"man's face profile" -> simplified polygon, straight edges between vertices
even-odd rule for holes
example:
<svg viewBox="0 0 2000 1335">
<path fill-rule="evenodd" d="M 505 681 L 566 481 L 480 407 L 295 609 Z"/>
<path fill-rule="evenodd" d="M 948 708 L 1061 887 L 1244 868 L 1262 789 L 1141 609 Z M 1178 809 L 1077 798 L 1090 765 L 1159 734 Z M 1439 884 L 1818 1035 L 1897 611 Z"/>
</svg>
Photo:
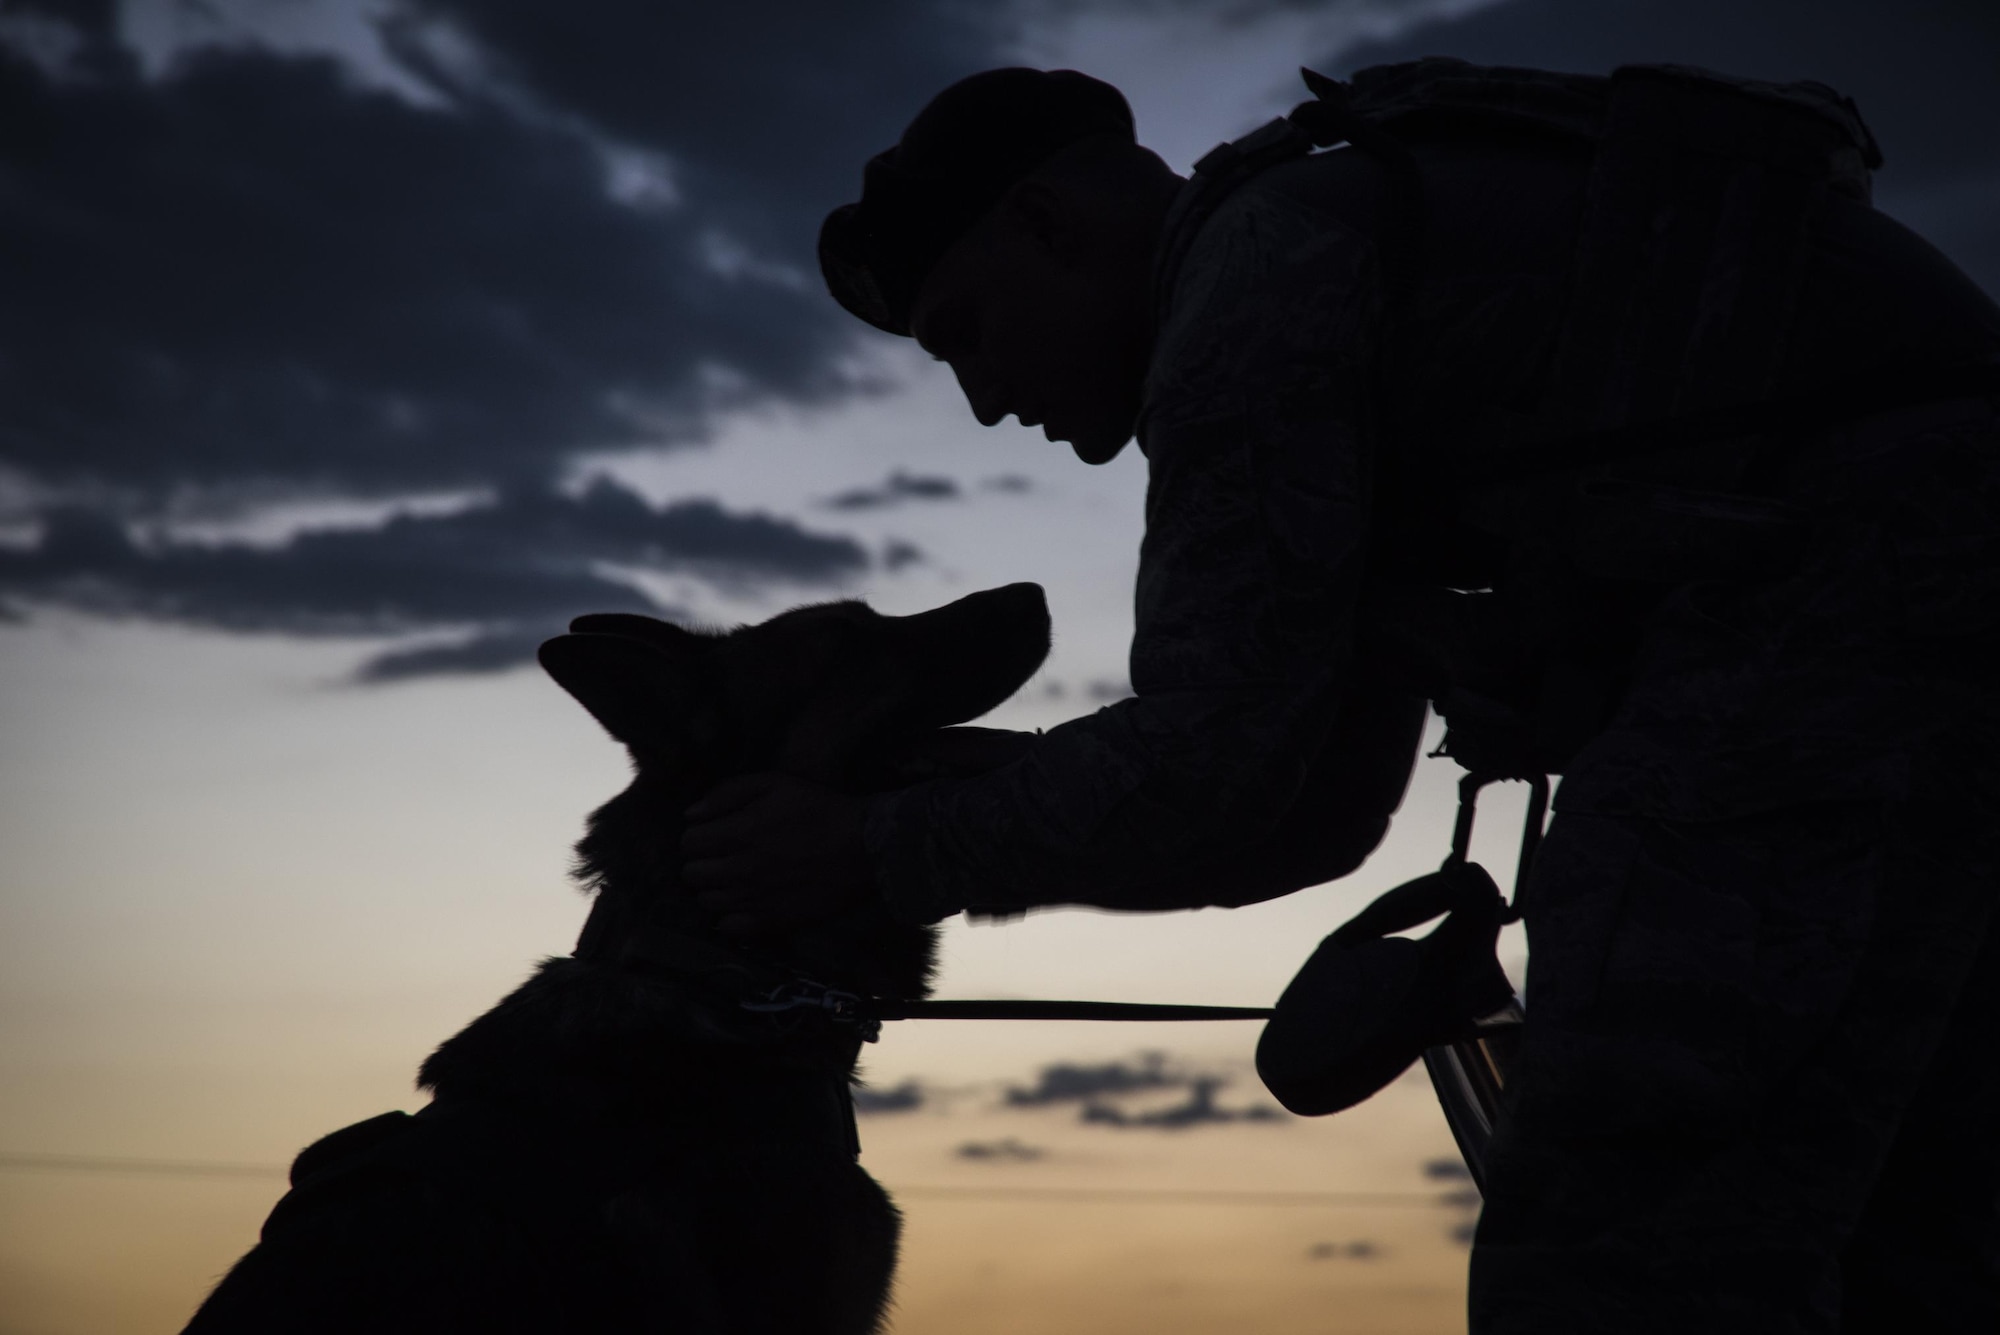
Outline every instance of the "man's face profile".
<svg viewBox="0 0 2000 1335">
<path fill-rule="evenodd" d="M 923 281 L 911 310 L 910 326 L 922 348 L 951 366 L 977 420 L 990 427 L 1011 414 L 1024 426 L 1041 426 L 1048 439 L 1067 441 L 1084 462 L 1103 463 L 1115 456 L 1132 436 L 1148 347 L 1142 285 L 1127 272 L 1138 267 L 1106 254 L 1117 244 L 1115 220 L 1094 216 L 1088 201 L 1041 179 L 1023 183 L 947 251 Z M 1152 237 L 1130 239 L 1149 256 Z"/>
</svg>

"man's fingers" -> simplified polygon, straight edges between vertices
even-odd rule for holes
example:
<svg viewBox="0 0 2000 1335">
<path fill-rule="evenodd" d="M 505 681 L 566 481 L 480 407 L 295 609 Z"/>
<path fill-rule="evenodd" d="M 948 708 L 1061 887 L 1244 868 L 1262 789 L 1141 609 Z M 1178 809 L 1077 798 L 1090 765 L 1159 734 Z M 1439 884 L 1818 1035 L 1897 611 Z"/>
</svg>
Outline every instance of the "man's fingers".
<svg viewBox="0 0 2000 1335">
<path fill-rule="evenodd" d="M 801 897 L 792 893 L 777 893 L 748 903 L 736 897 L 712 897 L 717 901 L 712 904 L 704 897 L 704 906 L 717 913 L 716 930 L 732 935 L 783 930 L 798 927 L 825 915 L 827 908 L 810 897 Z"/>
<path fill-rule="evenodd" d="M 757 888 L 758 860 L 750 856 L 737 855 L 698 859 L 683 863 L 682 879 L 704 902 L 717 897 L 737 898 L 748 892 L 754 894 Z"/>
<path fill-rule="evenodd" d="M 687 825 L 682 834 L 681 848 L 685 857 L 695 859 L 717 856 L 747 849 L 755 843 L 753 837 L 758 824 L 753 810 L 747 808 Z"/>
<path fill-rule="evenodd" d="M 699 824 L 747 807 L 768 791 L 775 776 L 761 773 L 735 776 L 718 783 L 685 811 L 684 816 L 688 821 Z"/>
</svg>

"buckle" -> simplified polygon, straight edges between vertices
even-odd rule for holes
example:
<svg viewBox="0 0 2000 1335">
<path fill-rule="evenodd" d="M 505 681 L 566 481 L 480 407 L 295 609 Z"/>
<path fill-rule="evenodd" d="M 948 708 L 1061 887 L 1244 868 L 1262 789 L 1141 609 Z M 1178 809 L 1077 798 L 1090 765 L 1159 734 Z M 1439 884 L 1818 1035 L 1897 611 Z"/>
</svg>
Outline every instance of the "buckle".
<svg viewBox="0 0 2000 1335">
<path fill-rule="evenodd" d="M 741 1009 L 756 1014 L 779 1016 L 797 1012 L 813 1013 L 835 1025 L 856 1028 L 864 1042 L 878 1041 L 881 1023 L 866 1012 L 862 997 L 854 993 L 831 988 L 808 979 L 796 978 L 773 988 L 760 999 L 739 1002 Z"/>
</svg>

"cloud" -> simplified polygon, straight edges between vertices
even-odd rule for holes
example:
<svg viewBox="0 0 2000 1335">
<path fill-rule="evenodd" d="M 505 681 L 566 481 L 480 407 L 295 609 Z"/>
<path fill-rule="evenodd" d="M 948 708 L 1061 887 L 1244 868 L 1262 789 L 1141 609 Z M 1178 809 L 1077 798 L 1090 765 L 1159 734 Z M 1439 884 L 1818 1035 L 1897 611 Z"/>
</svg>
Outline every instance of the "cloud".
<svg viewBox="0 0 2000 1335">
<path fill-rule="evenodd" d="M 1192 1126 L 1240 1122 L 1277 1122 L 1285 1119 L 1285 1114 L 1273 1105 L 1261 1104 L 1232 1108 L 1219 1106 L 1215 1095 L 1228 1082 L 1221 1077 L 1203 1076 L 1190 1079 L 1186 1099 L 1181 1103 L 1131 1112 L 1098 1099 L 1087 1102 L 1080 1119 L 1088 1123 L 1124 1128 L 1184 1129 Z"/>
<path fill-rule="evenodd" d="M 824 586 L 868 568 L 867 552 L 851 538 L 813 532 L 781 518 L 727 511 L 710 499 L 692 499 L 657 507 L 606 478 L 575 495 L 524 489 L 447 513 L 403 514 L 369 528 L 307 529 L 274 546 L 158 538 L 142 542 L 114 517 L 81 508 L 44 514 L 39 538 L 28 546 L 0 548 L 0 598 L 223 629 L 313 634 L 393 633 L 472 627 L 465 641 L 391 651 L 361 669 L 361 680 L 380 682 L 437 672 L 495 670 L 528 660 L 536 643 L 582 610 L 665 610 L 623 571 L 696 573 L 721 584 L 764 581 Z"/>
<path fill-rule="evenodd" d="M 910 474 L 897 469 L 880 486 L 850 489 L 827 499 L 824 503 L 828 508 L 847 510 L 875 509 L 909 500 L 939 501 L 960 499 L 962 491 L 958 483 L 948 477 Z"/>
<path fill-rule="evenodd" d="M 421 42 L 426 28 L 445 27 L 470 43 L 483 57 L 485 72 L 551 108 L 582 118 L 608 139 L 666 153 L 690 198 L 706 200 L 717 225 L 747 251 L 816 275 L 812 257 L 819 221 L 828 209 L 857 195 L 863 162 L 892 143 L 927 98 L 958 78 L 991 65 L 1012 31 L 1009 7 L 964 5 L 948 0 L 845 0 L 839 4 L 766 0 L 702 7 L 697 19 L 683 6 L 640 0 L 577 0 L 556 8 L 534 0 L 413 0 L 405 8 L 408 42 Z"/>
<path fill-rule="evenodd" d="M 52 486 L 87 485 L 155 498 L 179 490 L 283 486 L 366 494 L 448 485 L 548 480 L 579 450 L 698 439 L 715 407 L 753 396 L 817 399 L 848 387 L 832 361 L 846 335 L 827 310 L 787 288 L 714 273 L 700 257 L 701 217 L 622 205 L 607 193 L 600 156 L 578 133 L 519 120 L 491 102 L 428 110 L 349 83 L 332 61 L 240 50 L 200 53 L 154 84 L 125 63 L 105 80 L 56 81 L 28 62 L 0 57 L 0 97 L 14 137 L 3 168 L 11 206 L 0 219 L 0 242 L 18 259 L 0 322 L 0 389 L 11 405 L 0 446 L 15 467 Z"/>
<path fill-rule="evenodd" d="M 1022 474 L 1001 474 L 984 479 L 980 485 L 985 489 L 1008 494 L 1025 494 L 1035 489 L 1035 485 L 1032 479 Z"/>
<path fill-rule="evenodd" d="M 1460 1157 L 1440 1157 L 1424 1161 L 1423 1172 L 1425 1177 L 1435 1182 L 1456 1184 L 1455 1188 L 1442 1194 L 1437 1200 L 1441 1206 L 1462 1212 L 1462 1217 L 1448 1229 L 1448 1236 L 1456 1245 L 1471 1246 L 1476 1229 L 1478 1212 L 1483 1203 L 1483 1197 L 1473 1182 L 1471 1172 Z"/>
<path fill-rule="evenodd" d="M 0 389 L 10 406 L 0 448 L 15 466 L 48 483 L 120 488 L 142 496 L 261 483 L 382 494 L 410 488 L 547 480 L 580 451 L 702 439 L 715 410 L 749 400 L 821 401 L 862 387 L 844 360 L 860 327 L 819 293 L 811 260 L 818 217 L 854 192 L 865 157 L 892 141 L 923 100 L 953 78 L 989 63 L 995 33 L 967 7 L 912 0 L 834 6 L 800 3 L 717 6 L 694 21 L 678 6 L 595 0 L 564 6 L 412 0 L 383 7 L 390 48 L 434 94 L 427 106 L 361 81 L 331 56 L 287 55 L 245 40 L 185 51 L 155 79 L 113 33 L 107 5 L 45 3 L 28 17 L 86 47 L 90 77 L 61 77 L 26 52 L 28 27 L 0 28 L 0 180 L 8 194 L 0 241 L 15 261 L 0 321 Z M 461 36 L 462 59 L 440 59 L 440 25 Z"/>
<path fill-rule="evenodd" d="M 1367 1261 L 1378 1259 L 1382 1252 L 1381 1245 L 1369 1240 L 1355 1240 L 1343 1243 L 1324 1241 L 1313 1244 L 1306 1253 L 1308 1259 L 1317 1261 L 1321 1260 L 1344 1259 Z"/>
<path fill-rule="evenodd" d="M 1134 693 L 1128 682 L 1121 679 L 1098 678 L 1077 684 L 1076 690 L 1085 698 L 1099 704 L 1108 704 L 1132 697 Z M 1061 699 L 1067 696 L 1071 688 L 1056 679 L 1050 679 L 1043 684 L 1043 694 L 1050 699 Z"/>
<path fill-rule="evenodd" d="M 1325 66 L 1331 71 L 1443 53 L 1478 62 L 1601 72 L 1627 62 L 1679 62 L 1773 80 L 1818 79 L 1855 98 L 1885 151 L 1886 165 L 1877 178 L 1877 202 L 1936 242 L 1990 292 L 2000 292 L 2000 142 L 1990 128 L 2000 121 L 2000 79 L 1994 79 L 1994 53 L 2000 50 L 2000 6 L 1978 0 L 1915 0 L 1890 6 L 1870 0 L 1626 0 L 1613 6 L 1598 0 L 1512 0 L 1466 14 L 1441 16 L 1387 42 L 1345 49 Z"/>
<path fill-rule="evenodd" d="M 853 356 L 866 332 L 820 293 L 812 257 L 819 216 L 854 193 L 862 166 L 940 86 L 993 62 L 998 19 L 943 0 L 725 5 L 691 20 L 683 7 L 601 0 L 565 5 L 386 0 L 347 25 L 337 55 L 302 47 L 283 21 L 234 5 L 164 28 L 153 10 L 101 0 L 16 0 L 0 25 L 0 245 L 10 257 L 8 299 L 0 305 L 0 439 L 6 524 L 41 536 L 0 549 L 1 616 L 35 603 L 285 634 L 427 632 L 362 668 L 363 681 L 507 668 L 571 613 L 608 606 L 661 611 L 630 572 L 673 570 L 728 587 L 837 583 L 872 565 L 855 541 L 697 498 L 656 509 L 605 483 L 573 498 L 560 489 L 586 455 L 702 442 L 720 412 L 765 401 L 815 404 L 874 389 Z M 445 490 L 501 497 L 458 514 L 302 533 L 274 548 L 140 537 L 188 510 L 255 517 L 274 503 L 387 501 Z M 897 498 L 936 498 L 952 481 L 897 476 Z M 914 545 L 889 539 L 878 562 L 892 572 L 925 559 Z"/>
<path fill-rule="evenodd" d="M 382 684 L 417 678 L 450 674 L 483 674 L 507 670 L 531 661 L 539 644 L 555 632 L 546 627 L 508 627 L 486 630 L 459 642 L 383 652 L 367 661 L 357 670 L 356 679 L 365 684 Z"/>
<path fill-rule="evenodd" d="M 957 1157 L 977 1161 L 1000 1162 L 1030 1162 L 1043 1158 L 1046 1152 L 1039 1147 L 1025 1144 L 1011 1136 L 1000 1140 L 987 1142 L 966 1142 L 956 1147 L 954 1153 Z"/>
<path fill-rule="evenodd" d="M 1032 1086 L 1007 1086 L 1002 1100 L 1007 1108 L 1032 1108 L 1068 1103 L 1081 1103 L 1079 1119 L 1085 1123 L 1122 1128 L 1176 1129 L 1206 1124 L 1281 1121 L 1286 1115 L 1271 1105 L 1221 1106 L 1215 1096 L 1229 1083 L 1226 1077 L 1187 1071 L 1170 1065 L 1164 1052 L 1143 1052 L 1135 1060 L 1088 1064 L 1056 1062 L 1043 1067 Z M 1186 1091 L 1180 1102 L 1132 1110 L 1113 1101 L 1172 1090 Z"/>
<path fill-rule="evenodd" d="M 894 1086 L 879 1089 L 857 1084 L 852 1089 L 853 1106 L 857 1115 L 870 1115 L 918 1110 L 927 1104 L 927 1092 L 921 1083 L 914 1079 L 908 1079 Z"/>
<path fill-rule="evenodd" d="M 1097 1064 L 1054 1063 L 1043 1067 L 1032 1087 L 1008 1086 L 1003 1100 L 1009 1107 L 1032 1107 L 1064 1102 L 1079 1102 L 1101 1096 L 1176 1088 L 1186 1085 L 1187 1078 L 1167 1068 L 1165 1053 L 1147 1052 L 1132 1062 L 1121 1061 Z"/>
</svg>

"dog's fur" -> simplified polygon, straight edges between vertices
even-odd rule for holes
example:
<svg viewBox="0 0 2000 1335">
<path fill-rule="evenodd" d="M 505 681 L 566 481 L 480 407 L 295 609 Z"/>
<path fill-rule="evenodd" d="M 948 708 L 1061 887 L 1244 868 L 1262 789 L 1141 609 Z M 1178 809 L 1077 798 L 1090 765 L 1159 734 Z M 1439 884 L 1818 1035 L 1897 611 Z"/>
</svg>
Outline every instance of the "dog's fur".
<svg viewBox="0 0 2000 1335">
<path fill-rule="evenodd" d="M 933 930 L 897 923 L 868 902 L 806 930 L 724 943 L 680 883 L 681 811 L 723 775 L 771 768 L 858 790 L 897 782 L 896 757 L 949 757 L 955 735 L 938 733 L 1003 701 L 1041 664 L 1049 639 L 1041 589 L 1015 584 L 907 618 L 883 617 L 854 601 L 801 608 L 728 635 L 703 635 L 634 615 L 586 616 L 542 649 L 543 666 L 633 754 L 632 785 L 595 813 L 578 848 L 579 876 L 597 896 L 574 955 L 546 961 L 531 980 L 438 1049 L 420 1073 L 434 1101 L 416 1117 L 394 1112 L 336 1133 L 304 1151 L 258 1245 L 219 1283 L 186 1335 L 486 1335 L 660 1331 L 862 1335 L 880 1326 L 895 1259 L 899 1220 L 886 1195 L 854 1161 L 846 1095 L 860 1041 L 855 1031 L 818 1018 L 751 1014 L 739 1003 L 775 979 L 799 976 L 851 992 L 908 998 L 928 991 Z"/>
</svg>

